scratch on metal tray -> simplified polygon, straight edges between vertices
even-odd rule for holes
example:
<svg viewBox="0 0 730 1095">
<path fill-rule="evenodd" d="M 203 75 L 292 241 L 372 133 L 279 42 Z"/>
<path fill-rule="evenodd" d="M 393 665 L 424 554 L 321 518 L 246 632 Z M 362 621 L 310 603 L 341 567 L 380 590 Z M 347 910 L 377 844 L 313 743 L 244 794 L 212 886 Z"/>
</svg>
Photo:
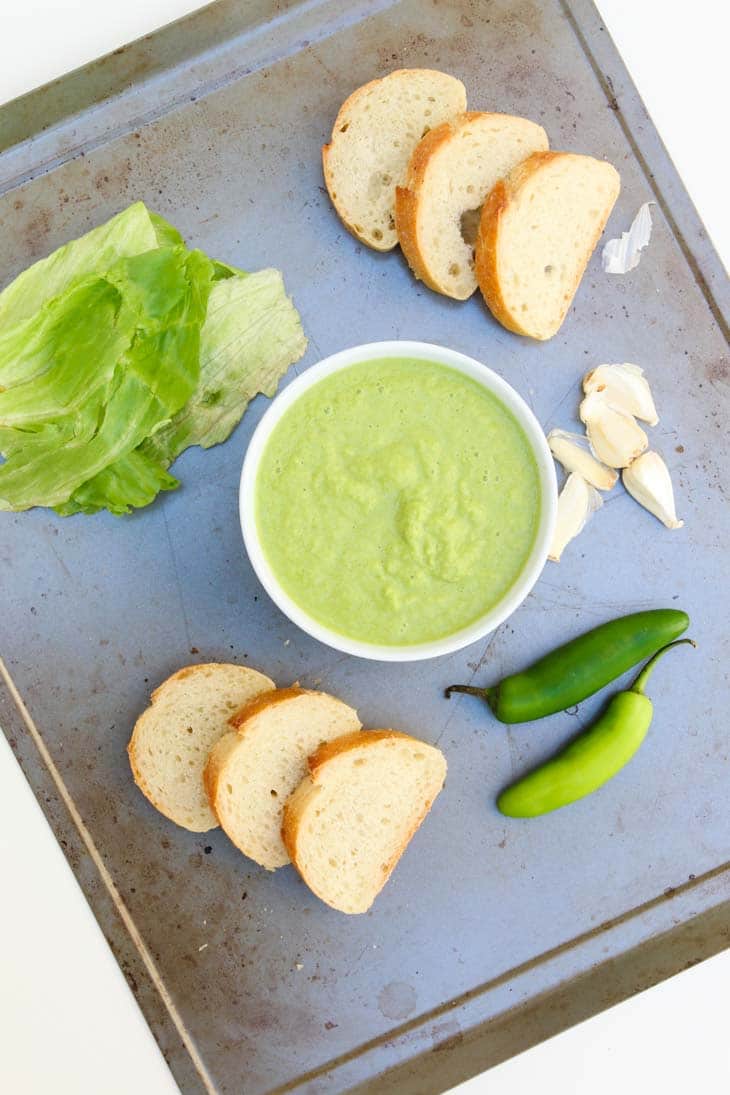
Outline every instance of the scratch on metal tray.
<svg viewBox="0 0 730 1095">
<path fill-rule="evenodd" d="M 467 681 L 467 684 L 471 684 L 474 678 L 486 661 L 490 648 L 496 639 L 500 629 L 498 627 L 489 638 L 485 647 L 482 653 L 474 665 L 474 668 Z M 451 722 L 458 712 L 461 703 L 463 699 L 463 693 L 458 697 L 453 707 L 450 711 L 443 726 L 434 741 L 433 745 L 438 745 Z M 454 702 L 452 698 L 449 702 Z"/>
<path fill-rule="evenodd" d="M 352 971 L 356 968 L 368 949 L 368 944 L 366 944 L 361 951 L 348 968 L 345 972 L 343 976 L 345 977 L 349 976 Z"/>
<path fill-rule="evenodd" d="M 342 663 L 349 660 L 351 655 L 345 654 L 328 663 L 324 667 L 319 666 L 309 670 L 301 676 L 310 680 L 314 677 L 318 678 L 320 683 L 326 680 L 329 674 Z"/>
<path fill-rule="evenodd" d="M 588 604 L 578 599 L 545 597 L 542 593 L 535 592 L 530 595 L 529 602 L 531 607 L 540 608 L 545 606 L 567 610 L 579 610 L 584 614 L 602 618 L 607 611 L 619 611 L 623 612 L 642 611 L 651 607 L 652 601 L 645 600 L 632 602 L 620 601 L 602 601 L 596 600 Z"/>
<path fill-rule="evenodd" d="M 570 385 L 564 394 L 545 418 L 541 422 L 542 430 L 546 430 L 548 425 L 551 423 L 553 418 L 567 400 L 571 393 L 580 392 L 580 386 L 577 387 L 575 381 L 571 381 Z"/>
<path fill-rule="evenodd" d="M 183 592 L 182 585 L 172 538 L 170 532 L 166 513 L 164 506 L 161 506 L 163 519 L 171 556 L 175 578 L 176 587 L 178 593 L 183 620 L 188 650 L 193 645 L 192 643 Z"/>
<path fill-rule="evenodd" d="M 53 542 L 53 538 L 44 530 L 44 537 L 52 553 L 56 559 L 60 567 L 66 576 L 68 578 L 73 581 L 73 576 L 64 560 L 57 550 Z"/>
</svg>

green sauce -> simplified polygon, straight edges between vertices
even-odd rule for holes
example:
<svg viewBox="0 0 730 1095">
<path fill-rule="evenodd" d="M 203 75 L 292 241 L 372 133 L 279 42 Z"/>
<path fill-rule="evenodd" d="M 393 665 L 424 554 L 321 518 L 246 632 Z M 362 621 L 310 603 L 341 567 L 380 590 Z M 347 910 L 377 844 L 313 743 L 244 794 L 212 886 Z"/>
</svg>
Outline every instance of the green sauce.
<svg viewBox="0 0 730 1095">
<path fill-rule="evenodd" d="M 538 470 L 526 436 L 509 410 L 481 385 L 445 365 L 408 358 L 392 358 L 360 363 L 322 379 L 294 402 L 273 430 L 262 456 L 256 481 L 256 519 L 260 542 L 271 569 L 291 598 L 311 617 L 340 634 L 366 642 L 389 645 L 419 644 L 452 634 L 487 613 L 515 583 L 531 551 L 539 523 L 540 501 Z"/>
</svg>

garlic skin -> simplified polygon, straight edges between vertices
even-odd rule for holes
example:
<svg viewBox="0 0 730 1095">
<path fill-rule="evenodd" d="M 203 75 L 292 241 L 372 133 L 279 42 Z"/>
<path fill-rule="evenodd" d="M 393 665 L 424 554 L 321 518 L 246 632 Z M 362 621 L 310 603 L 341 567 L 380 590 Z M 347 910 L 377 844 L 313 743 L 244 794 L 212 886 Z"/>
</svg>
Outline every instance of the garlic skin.
<svg viewBox="0 0 730 1095">
<path fill-rule="evenodd" d="M 632 416 L 614 408 L 608 401 L 605 392 L 593 391 L 583 399 L 580 405 L 579 414 L 586 427 L 588 437 L 593 453 L 600 461 L 612 468 L 625 468 L 649 447 L 648 437 Z"/>
<path fill-rule="evenodd" d="M 621 237 L 609 240 L 604 247 L 602 254 L 602 264 L 604 272 L 611 274 L 624 274 L 635 268 L 639 264 L 642 250 L 649 244 L 652 228 L 652 220 L 650 207 L 654 202 L 647 202 L 641 205 L 628 231 L 622 233 Z"/>
<path fill-rule="evenodd" d="M 556 523 L 548 555 L 549 560 L 559 562 L 566 545 L 581 532 L 593 512 L 603 504 L 603 500 L 599 492 L 577 473 L 570 473 L 558 498 Z"/>
<path fill-rule="evenodd" d="M 607 491 L 612 489 L 618 478 L 617 472 L 598 461 L 588 450 L 588 441 L 585 436 L 553 428 L 547 436 L 547 442 L 554 457 L 568 473 L 576 472 L 592 486 L 600 490 Z"/>
<path fill-rule="evenodd" d="M 684 522 L 677 519 L 673 489 L 669 470 L 659 453 L 649 450 L 639 457 L 623 470 L 622 479 L 626 489 L 636 501 L 656 517 L 670 530 L 683 528 Z"/>
<path fill-rule="evenodd" d="M 652 426 L 658 425 L 659 420 L 649 385 L 640 366 L 628 363 L 600 365 L 587 373 L 583 379 L 583 390 L 586 395 L 596 392 L 603 393 L 609 403 L 614 409 L 636 417 Z"/>
</svg>

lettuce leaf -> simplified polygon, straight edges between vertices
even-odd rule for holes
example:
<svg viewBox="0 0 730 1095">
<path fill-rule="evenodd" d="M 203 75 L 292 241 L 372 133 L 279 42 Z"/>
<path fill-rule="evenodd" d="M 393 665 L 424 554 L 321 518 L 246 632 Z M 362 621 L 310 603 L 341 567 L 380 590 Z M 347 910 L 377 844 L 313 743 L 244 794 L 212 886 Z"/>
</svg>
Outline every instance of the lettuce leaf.
<svg viewBox="0 0 730 1095">
<path fill-rule="evenodd" d="M 281 273 L 273 268 L 245 276 L 238 276 L 215 285 L 210 296 L 208 312 L 201 334 L 200 382 L 189 401 L 177 415 L 143 444 L 144 452 L 170 464 L 186 448 L 192 445 L 208 448 L 226 440 L 241 418 L 248 403 L 256 394 L 273 395 L 284 372 L 303 355 L 307 344 L 296 309 L 286 294 Z"/>
<path fill-rule="evenodd" d="M 0 466 L 0 509 L 21 510 L 37 505 L 63 505 L 78 487 L 134 448 L 185 405 L 199 379 L 200 337 L 214 272 L 212 263 L 201 253 L 177 245 L 118 260 L 103 277 L 79 283 L 39 313 L 39 318 L 61 311 L 63 331 L 74 332 L 74 321 L 89 337 L 58 340 L 59 323 L 52 322 L 46 336 L 54 341 L 52 352 L 47 354 L 45 341 L 38 350 L 51 360 L 42 374 L 0 392 L 0 413 L 6 462 Z M 8 445 L 7 430 L 18 425 L 36 432 L 32 439 L 21 438 Z M 88 293 L 94 294 L 94 306 L 89 305 Z"/>
<path fill-rule="evenodd" d="M 133 204 L 103 224 L 58 249 L 46 258 L 38 261 L 18 276 L 0 295 L 0 330 L 32 317 L 43 305 L 69 288 L 77 278 L 95 274 L 103 274 L 121 258 L 130 257 L 164 246 L 179 246 L 183 244 L 182 238 L 175 228 L 158 215 L 148 211 L 142 201 Z"/>
<path fill-rule="evenodd" d="M 118 515 L 151 503 L 159 492 L 179 485 L 167 468 L 186 447 L 195 444 L 206 448 L 227 438 L 256 392 L 272 395 L 282 375 L 307 347 L 298 314 L 287 297 L 280 272 L 268 269 L 251 275 L 185 247 L 177 230 L 139 202 L 30 267 L 0 294 L 0 455 L 0 510 L 22 510 L 37 505 L 53 506 L 61 515 L 107 509 Z"/>
<path fill-rule="evenodd" d="M 129 312 L 122 313 L 122 295 L 115 285 L 99 276 L 79 280 L 65 295 L 52 300 L 34 315 L 0 337 L 0 401 L 0 421 L 6 426 L 20 426 L 57 417 L 87 397 L 89 387 L 99 387 L 106 383 L 119 357 L 129 347 L 134 331 L 134 316 Z"/>
<path fill-rule="evenodd" d="M 60 515 L 66 516 L 79 512 L 94 513 L 105 507 L 117 515 L 127 514 L 135 508 L 140 508 L 152 503 L 160 492 L 177 488 L 180 482 L 160 464 L 138 448 L 113 463 L 76 489 L 70 501 L 54 508 Z"/>
<path fill-rule="evenodd" d="M 151 503 L 160 490 L 174 489 L 179 483 L 165 471 L 183 450 L 194 444 L 206 448 L 226 440 L 241 418 L 250 400 L 258 393 L 272 396 L 288 367 L 302 356 L 307 344 L 297 312 L 285 292 L 282 276 L 278 270 L 266 270 L 248 275 L 239 272 L 212 287 L 200 341 L 200 377 L 197 388 L 183 408 L 132 452 L 75 491 L 70 501 L 57 509 L 64 515 L 82 511 L 88 513 L 105 508 L 118 515 Z"/>
</svg>

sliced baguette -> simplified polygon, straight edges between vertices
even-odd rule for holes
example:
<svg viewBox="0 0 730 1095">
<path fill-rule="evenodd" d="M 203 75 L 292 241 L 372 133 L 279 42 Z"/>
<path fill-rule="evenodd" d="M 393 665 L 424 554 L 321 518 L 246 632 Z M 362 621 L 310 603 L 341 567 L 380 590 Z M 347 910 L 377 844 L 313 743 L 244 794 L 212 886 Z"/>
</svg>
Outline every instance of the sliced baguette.
<svg viewBox="0 0 730 1095">
<path fill-rule="evenodd" d="M 461 81 L 444 73 L 426 69 L 403 69 L 371 82 L 353 92 L 341 107 L 334 124 L 331 141 L 322 150 L 324 178 L 331 199 L 344 225 L 362 242 L 379 251 L 390 251 L 398 243 L 394 219 L 395 187 L 404 182 L 411 152 L 425 132 L 466 109 L 466 91 Z"/>
<path fill-rule="evenodd" d="M 309 772 L 285 805 L 282 837 L 294 865 L 313 892 L 331 907 L 346 913 L 364 913 L 371 906 L 445 783 L 446 762 L 440 750 L 394 730 L 376 730 L 347 735 L 321 747 L 309 760 Z"/>
<path fill-rule="evenodd" d="M 405 186 L 396 189 L 396 228 L 401 248 L 414 274 L 430 288 L 454 299 L 465 300 L 478 288 L 474 266 L 474 245 L 480 209 L 496 183 L 531 154 L 548 148 L 548 139 L 543 127 L 525 119 L 497 113 L 468 112 L 454 118 L 431 130 L 416 147 L 410 159 Z"/>
<path fill-rule="evenodd" d="M 203 771 L 211 748 L 229 729 L 228 720 L 233 713 L 256 696 L 274 690 L 274 682 L 264 675 L 250 668 L 229 664 L 210 663 L 191 666 L 177 671 L 152 693 L 151 704 L 137 720 L 127 750 L 135 782 L 156 809 L 180 826 L 194 832 L 204 832 L 217 826 L 218 822 L 209 804 L 203 781 Z"/>
<path fill-rule="evenodd" d="M 303 690 L 295 686 L 277 691 L 254 701 L 230 719 L 233 730 L 220 739 L 211 752 L 205 772 L 205 781 L 210 803 L 223 829 L 234 844 L 246 855 L 267 869 L 274 870 L 290 861 L 281 837 L 282 811 L 287 799 L 306 773 L 308 756 L 322 743 L 345 734 L 359 731 L 361 724 L 354 710 L 336 698 L 321 692 Z"/>
<path fill-rule="evenodd" d="M 613 165 L 587 156 L 561 152 L 536 152 L 494 187 L 483 207 L 476 244 L 476 274 L 482 294 L 494 317 L 509 330 L 540 340 L 550 339 L 560 329 L 585 270 L 619 193 L 620 177 Z"/>
</svg>

